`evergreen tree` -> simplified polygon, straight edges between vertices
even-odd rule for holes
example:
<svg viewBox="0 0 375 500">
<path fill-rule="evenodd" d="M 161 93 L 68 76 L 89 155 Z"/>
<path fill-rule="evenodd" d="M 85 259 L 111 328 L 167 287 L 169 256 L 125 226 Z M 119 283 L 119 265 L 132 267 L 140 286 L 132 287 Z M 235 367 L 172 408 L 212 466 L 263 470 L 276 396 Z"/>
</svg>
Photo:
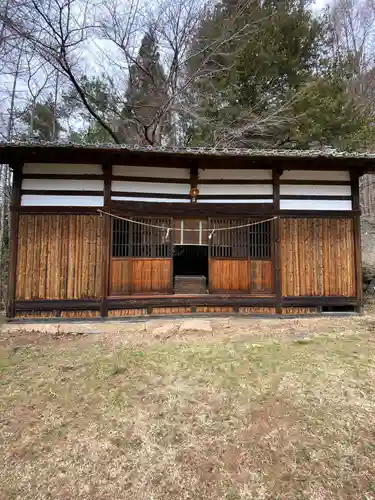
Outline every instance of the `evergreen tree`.
<svg viewBox="0 0 375 500">
<path fill-rule="evenodd" d="M 215 40 L 222 31 L 227 30 L 231 18 L 235 20 L 230 27 L 234 33 L 240 32 L 250 26 L 257 26 L 252 37 L 233 37 L 221 50 L 219 54 L 205 63 L 206 77 L 200 79 L 192 94 L 193 98 L 199 101 L 198 112 L 207 119 L 207 126 L 196 127 L 192 123 L 187 131 L 193 144 L 210 144 L 246 147 L 311 147 L 317 145 L 339 145 L 347 136 L 346 145 L 356 131 L 368 126 L 363 108 L 354 102 L 343 76 L 347 68 L 345 62 L 333 60 L 330 50 L 331 28 L 326 17 L 317 18 L 304 0 L 267 0 L 257 3 L 252 2 L 245 9 L 237 0 L 224 0 L 210 16 L 202 20 L 197 38 L 192 47 L 192 52 L 207 44 L 210 39 Z M 198 51 L 200 56 L 191 60 L 189 67 L 190 74 L 195 71 L 205 56 Z"/>
<path fill-rule="evenodd" d="M 62 113 L 57 111 L 52 96 L 49 96 L 47 99 L 29 103 L 26 108 L 19 113 L 22 122 L 26 125 L 28 130 L 27 134 L 22 134 L 28 137 L 33 136 L 37 136 L 40 140 L 47 141 L 57 140 L 63 128 L 61 124 Z"/>
<path fill-rule="evenodd" d="M 147 144 L 160 144 L 170 128 L 170 117 L 167 115 L 166 119 L 161 123 L 158 119 L 158 114 L 162 108 L 167 102 L 168 98 L 168 94 L 166 88 L 166 78 L 160 60 L 160 56 L 156 38 L 151 28 L 143 37 L 138 56 L 135 62 L 130 66 L 128 86 L 126 93 L 126 105 L 123 111 L 124 120 L 121 129 L 121 135 L 129 142 L 135 142 Z"/>
<path fill-rule="evenodd" d="M 90 115 L 77 94 L 77 90 L 72 87 L 63 95 L 63 108 L 67 116 L 76 115 L 76 122 L 81 122 L 83 126 L 80 132 L 75 131 L 71 133 L 69 138 L 74 142 L 101 143 L 113 143 L 113 137 Z M 79 82 L 80 87 L 90 105 L 94 107 L 99 115 L 114 126 L 117 122 L 118 110 L 119 106 L 115 95 L 108 80 L 105 75 L 91 77 L 83 76 Z"/>
</svg>

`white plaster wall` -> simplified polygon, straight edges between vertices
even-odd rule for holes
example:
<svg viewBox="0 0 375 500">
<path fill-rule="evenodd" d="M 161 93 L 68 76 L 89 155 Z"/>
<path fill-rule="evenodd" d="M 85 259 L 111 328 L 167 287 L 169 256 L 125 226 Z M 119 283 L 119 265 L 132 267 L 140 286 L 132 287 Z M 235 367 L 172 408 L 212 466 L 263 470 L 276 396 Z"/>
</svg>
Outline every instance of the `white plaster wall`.
<svg viewBox="0 0 375 500">
<path fill-rule="evenodd" d="M 23 167 L 23 174 L 46 174 L 50 175 L 69 174 L 81 174 L 102 175 L 103 173 L 101 165 L 68 164 L 59 163 L 57 164 L 53 164 L 45 163 L 47 164 L 35 163 L 26 163 Z"/>
<path fill-rule="evenodd" d="M 112 196 L 111 198 L 112 200 L 125 201 L 146 202 L 150 202 L 171 203 L 190 203 L 190 199 L 184 199 L 162 198 L 156 198 L 158 197 L 152 198 L 142 197 L 120 196 Z"/>
<path fill-rule="evenodd" d="M 250 204 L 257 203 L 255 204 L 264 203 L 273 203 L 273 199 L 267 199 L 269 198 L 261 199 L 222 199 L 218 198 L 216 199 L 207 199 L 201 200 L 203 199 L 198 199 L 198 203 L 216 203 L 220 204 L 224 203 L 239 204 L 248 203 L 246 204 L 252 203 Z"/>
<path fill-rule="evenodd" d="M 321 170 L 317 171 L 311 170 L 284 170 L 284 171 L 280 178 L 282 180 L 314 180 L 345 181 L 350 181 L 350 175 L 348 171 L 327 171 Z"/>
<path fill-rule="evenodd" d="M 190 170 L 186 168 L 174 168 L 158 167 L 136 166 L 126 166 L 114 165 L 112 169 L 112 174 L 117 176 L 132 177 L 145 177 L 154 178 L 183 179 L 190 179 Z"/>
<path fill-rule="evenodd" d="M 68 196 L 36 195 L 22 195 L 21 200 L 21 205 L 24 206 L 82 206 L 89 207 L 104 206 L 104 197 L 100 196 Z"/>
<path fill-rule="evenodd" d="M 104 180 L 88 180 L 66 179 L 22 179 L 22 189 L 26 190 L 62 190 L 85 191 L 104 191 Z"/>
<path fill-rule="evenodd" d="M 178 194 L 184 195 L 188 195 L 190 191 L 190 184 L 169 183 L 145 182 L 112 181 L 112 191 L 132 193 L 169 194 L 175 195 Z"/>
<path fill-rule="evenodd" d="M 247 180 L 272 179 L 272 170 L 248 169 L 199 169 L 199 181 L 216 179 L 229 180 L 240 180 L 245 179 Z"/>
<path fill-rule="evenodd" d="M 287 200 L 283 199 L 285 200 L 280 200 L 280 210 L 314 210 L 318 211 L 327 210 L 334 210 L 338 211 L 345 210 L 352 210 L 352 204 L 351 200 L 318 200 L 320 199 L 312 200 Z"/>
<path fill-rule="evenodd" d="M 351 196 L 351 186 L 321 185 L 280 185 L 280 195 L 317 195 L 326 196 L 324 195 L 333 196 Z"/>
<path fill-rule="evenodd" d="M 232 184 L 197 184 L 201 195 L 265 195 L 273 196 L 273 188 L 272 184 L 240 184 L 236 185 Z"/>
</svg>

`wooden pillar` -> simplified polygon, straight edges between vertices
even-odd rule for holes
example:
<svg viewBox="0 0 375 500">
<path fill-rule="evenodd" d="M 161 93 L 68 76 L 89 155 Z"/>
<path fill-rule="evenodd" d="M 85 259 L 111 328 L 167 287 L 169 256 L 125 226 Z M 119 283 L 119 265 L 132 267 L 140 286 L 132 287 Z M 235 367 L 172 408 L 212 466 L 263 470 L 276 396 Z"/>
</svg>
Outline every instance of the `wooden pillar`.
<svg viewBox="0 0 375 500">
<path fill-rule="evenodd" d="M 281 263 L 280 244 L 280 230 L 281 222 L 279 217 L 273 221 L 273 265 L 274 287 L 274 292 L 276 296 L 276 313 L 281 315 L 282 311 L 281 305 L 282 297 Z M 279 214 L 280 210 L 280 177 L 282 174 L 282 169 L 273 169 L 273 214 Z"/>
<path fill-rule="evenodd" d="M 18 244 L 19 222 L 19 207 L 21 203 L 22 168 L 22 164 L 13 164 L 9 166 L 13 172 L 12 193 L 10 211 L 10 235 L 11 233 L 10 248 L 9 275 L 8 280 L 8 297 L 7 316 L 11 318 L 15 317 L 15 301 L 16 291 L 17 269 Z"/>
<path fill-rule="evenodd" d="M 352 210 L 357 212 L 353 216 L 353 227 L 354 249 L 355 280 L 356 286 L 356 294 L 357 302 L 356 311 L 360 313 L 363 312 L 363 288 L 362 265 L 361 242 L 360 212 L 359 180 L 359 178 L 362 172 L 352 172 L 351 175 Z"/>
<path fill-rule="evenodd" d="M 110 292 L 110 269 L 111 261 L 112 239 L 112 221 L 111 217 L 107 215 L 103 215 L 103 246 L 102 279 L 102 285 L 101 298 L 100 313 L 102 317 L 108 317 L 108 309 L 107 298 Z M 104 177 L 104 211 L 111 213 L 111 193 L 112 171 L 112 165 L 104 164 L 102 166 Z"/>
</svg>

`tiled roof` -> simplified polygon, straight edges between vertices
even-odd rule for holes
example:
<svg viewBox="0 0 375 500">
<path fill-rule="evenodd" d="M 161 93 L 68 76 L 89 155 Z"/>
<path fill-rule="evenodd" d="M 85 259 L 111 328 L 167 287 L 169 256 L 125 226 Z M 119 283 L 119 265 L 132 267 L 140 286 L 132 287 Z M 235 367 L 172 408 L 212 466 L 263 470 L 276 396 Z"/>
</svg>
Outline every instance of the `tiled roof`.
<svg viewBox="0 0 375 500">
<path fill-rule="evenodd" d="M 375 159 L 375 153 L 365 152 L 347 152 L 329 148 L 309 150 L 283 149 L 253 149 L 231 148 L 199 147 L 190 147 L 148 146 L 121 144 L 112 144 L 90 143 L 79 144 L 68 142 L 43 142 L 12 141 L 10 142 L 0 142 L 0 151 L 4 148 L 45 148 L 79 149 L 96 150 L 121 151 L 153 153 L 161 153 L 174 155 L 215 156 L 263 157 L 308 158 L 330 158 L 363 159 Z"/>
</svg>

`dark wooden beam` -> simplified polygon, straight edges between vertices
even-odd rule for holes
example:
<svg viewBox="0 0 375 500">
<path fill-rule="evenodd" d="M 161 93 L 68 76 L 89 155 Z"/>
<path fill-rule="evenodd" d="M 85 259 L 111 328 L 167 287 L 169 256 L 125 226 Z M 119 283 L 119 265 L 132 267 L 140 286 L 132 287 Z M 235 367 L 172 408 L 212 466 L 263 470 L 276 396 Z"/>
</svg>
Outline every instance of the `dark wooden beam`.
<svg viewBox="0 0 375 500">
<path fill-rule="evenodd" d="M 145 213 L 155 216 L 172 216 L 192 218 L 200 217 L 219 216 L 238 217 L 242 216 L 246 217 L 250 216 L 257 217 L 270 217 L 276 215 L 285 218 L 351 218 L 355 215 L 361 213 L 358 211 L 331 211 L 301 210 L 281 210 L 275 214 L 273 207 L 273 203 L 268 203 L 264 204 L 260 203 L 227 203 L 223 204 L 203 203 L 192 204 L 188 203 L 176 203 L 154 202 L 147 203 L 135 201 L 121 201 L 111 199 L 111 212 L 118 215 L 125 215 L 144 216 Z M 99 209 L 103 209 L 103 207 L 67 206 L 18 206 L 14 206 L 14 210 L 20 213 L 31 214 L 58 214 L 65 215 L 69 214 L 86 215 L 97 214 Z"/>
<path fill-rule="evenodd" d="M 111 297 L 107 299 L 108 310 L 130 309 L 160 307 L 187 306 L 193 307 L 202 306 L 261 307 L 275 307 L 277 303 L 276 297 L 258 297 L 221 294 L 209 294 L 198 296 L 181 296 L 169 295 L 163 296 L 157 295 L 150 297 L 134 296 L 118 298 Z M 75 299 L 73 300 L 19 300 L 15 301 L 15 310 L 18 312 L 29 311 L 54 311 L 101 310 L 101 299 Z M 339 307 L 350 306 L 355 307 L 357 304 L 357 297 L 330 297 L 301 296 L 297 297 L 282 297 L 281 302 L 281 307 Z"/>
<path fill-rule="evenodd" d="M 264 218 L 276 215 L 283 217 L 312 218 L 350 218 L 357 212 L 353 211 L 328 211 L 306 210 L 280 210 L 275 213 L 274 203 L 206 203 L 202 202 L 194 203 L 177 203 L 155 202 L 129 201 L 113 200 L 111 205 L 113 214 L 128 216 L 130 215 L 137 216 L 144 216 L 144 214 L 151 214 L 155 216 L 182 217 L 216 217 L 220 216 L 237 217 L 247 217 L 251 216 Z"/>
<path fill-rule="evenodd" d="M 192 181 L 188 179 L 179 178 L 167 177 L 162 178 L 156 177 L 147 177 L 129 176 L 113 175 L 111 180 L 118 181 L 138 182 L 161 183 L 167 183 L 188 184 Z M 199 180 L 198 176 L 198 187 L 201 185 L 220 185 L 224 184 L 233 185 L 256 185 L 271 184 L 273 179 L 209 179 Z"/>
<path fill-rule="evenodd" d="M 103 215 L 103 251 L 102 274 L 101 308 L 100 309 L 102 318 L 108 316 L 107 302 L 107 298 L 110 292 L 109 288 L 110 278 L 111 248 L 112 250 L 112 218 L 107 215 Z M 107 164 L 103 164 L 104 182 L 104 211 L 111 213 L 111 194 L 112 172 L 112 165 Z"/>
<path fill-rule="evenodd" d="M 109 310 L 155 307 L 172 307 L 179 306 L 183 307 L 194 306 L 202 306 L 200 307 L 211 306 L 258 307 L 273 307 L 275 304 L 275 297 L 241 297 L 231 296 L 227 294 L 208 294 L 203 296 L 160 296 L 149 297 L 145 298 L 132 296 L 131 298 L 113 299 L 109 299 Z"/>
<path fill-rule="evenodd" d="M 48 214 L 71 215 L 87 215 L 98 214 L 98 207 L 60 206 L 19 206 L 15 207 L 15 211 L 25 214 Z M 100 207 L 101 209 L 104 207 Z"/>
<path fill-rule="evenodd" d="M 8 297 L 7 316 L 11 318 L 15 317 L 15 300 L 16 292 L 17 270 L 18 243 L 19 223 L 19 211 L 15 208 L 20 205 L 21 201 L 22 169 L 22 164 L 13 164 L 11 166 L 13 173 L 12 194 L 10 210 L 11 225 L 10 230 L 11 235 L 10 246 L 9 276 L 8 283 Z"/>
<path fill-rule="evenodd" d="M 356 211 L 351 210 L 333 211 L 323 210 L 325 211 L 311 210 L 280 210 L 279 215 L 283 218 L 337 218 L 341 219 L 354 217 L 352 216 L 356 214 Z"/>
<path fill-rule="evenodd" d="M 199 172 L 197 167 L 195 166 L 194 166 L 190 168 L 190 184 L 191 188 L 196 188 L 198 185 L 198 180 L 199 176 L 198 172 Z"/>
<path fill-rule="evenodd" d="M 280 199 L 285 200 L 352 200 L 352 196 L 351 195 L 345 196 L 323 195 L 282 195 L 281 194 Z"/>
<path fill-rule="evenodd" d="M 282 278 L 281 271 L 281 255 L 280 248 L 281 242 L 280 238 L 281 222 L 280 217 L 272 222 L 273 250 L 273 284 L 276 297 L 276 313 L 281 315 Z M 283 171 L 277 168 L 273 170 L 273 205 L 274 213 L 280 213 L 280 177 Z"/>
<path fill-rule="evenodd" d="M 361 242 L 360 214 L 358 214 L 353 217 L 353 227 L 354 249 L 355 280 L 356 284 L 357 308 L 357 312 L 363 312 L 363 286 L 362 265 Z M 359 180 L 359 175 L 351 173 L 352 206 L 353 209 L 359 211 L 360 207 Z"/>
<path fill-rule="evenodd" d="M 340 186 L 346 186 L 351 185 L 351 181 L 345 181 L 323 180 L 298 180 L 294 179 L 292 180 L 280 180 L 280 185 L 319 185 Z"/>
<path fill-rule="evenodd" d="M 46 168 L 46 174 L 24 174 L 22 178 L 27 179 L 70 180 L 104 180 L 104 175 L 82 174 L 48 174 L 48 168 Z M 129 176 L 113 175 L 112 178 L 113 181 L 138 182 L 159 183 L 189 184 L 189 179 L 166 177 L 163 178 L 153 177 Z M 198 185 L 220 185 L 224 184 L 233 185 L 256 185 L 271 184 L 273 179 L 209 179 L 199 180 L 198 178 Z M 316 180 L 294 180 L 280 180 L 280 185 L 317 185 L 344 186 L 351 185 L 351 181 Z"/>
<path fill-rule="evenodd" d="M 357 297 L 350 297 L 328 296 L 307 296 L 289 297 L 284 296 L 281 303 L 283 307 L 322 307 L 347 306 L 351 306 L 355 307 L 357 304 Z"/>
<path fill-rule="evenodd" d="M 101 299 L 73 299 L 71 300 L 17 300 L 15 303 L 15 308 L 17 312 L 26 311 L 48 311 L 57 310 L 64 311 L 87 310 L 100 310 L 101 303 Z"/>
<path fill-rule="evenodd" d="M 266 214 L 273 214 L 273 207 L 272 203 L 243 203 L 239 204 L 233 203 L 172 203 L 158 202 L 126 201 L 112 200 L 112 212 L 119 215 L 123 215 L 144 216 L 144 214 L 151 214 L 156 216 L 181 217 L 196 217 L 221 216 L 248 216 L 253 215 L 262 217 Z"/>
<path fill-rule="evenodd" d="M 48 174 L 48 168 L 46 168 L 46 173 L 42 174 L 24 174 L 22 179 L 37 179 L 60 180 L 104 180 L 104 175 L 84 174 L 54 174 L 52 173 Z"/>
<path fill-rule="evenodd" d="M 27 189 L 22 191 L 22 195 L 39 195 L 62 196 L 102 196 L 104 192 L 100 191 L 78 190 L 46 190 L 42 189 L 34 190 Z"/>
<path fill-rule="evenodd" d="M 185 194 L 152 193 L 148 192 L 136 192 L 112 191 L 112 196 L 119 197 L 143 198 L 158 199 L 173 199 L 190 200 L 189 193 Z M 247 199 L 250 204 L 252 199 L 254 200 L 263 199 L 271 199 L 273 195 L 250 195 L 244 194 L 240 195 L 233 194 L 235 195 L 216 194 L 218 195 L 199 195 L 199 200 L 242 200 Z"/>
<path fill-rule="evenodd" d="M 351 185 L 351 189 L 352 209 L 355 210 L 360 210 L 360 205 L 359 184 L 359 177 L 360 177 L 357 173 L 353 172 L 351 172 L 350 176 L 351 178 L 351 182 L 350 180 Z"/>
<path fill-rule="evenodd" d="M 133 176 L 129 176 L 113 175 L 112 178 L 113 181 L 136 182 L 159 183 L 166 184 L 164 183 L 185 184 L 189 185 L 189 178 L 184 178 L 162 177 L 164 178 L 156 177 L 151 177 Z"/>
</svg>

